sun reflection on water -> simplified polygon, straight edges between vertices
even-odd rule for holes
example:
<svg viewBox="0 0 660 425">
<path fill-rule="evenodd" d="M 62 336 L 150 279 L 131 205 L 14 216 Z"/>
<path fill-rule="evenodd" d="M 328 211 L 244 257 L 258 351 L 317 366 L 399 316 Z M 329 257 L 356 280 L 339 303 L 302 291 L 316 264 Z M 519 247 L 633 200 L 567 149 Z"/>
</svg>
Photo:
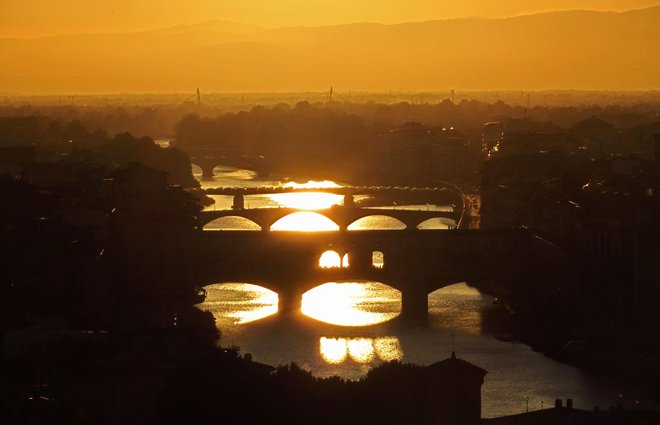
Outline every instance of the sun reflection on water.
<svg viewBox="0 0 660 425">
<path fill-rule="evenodd" d="M 343 196 L 335 194 L 319 192 L 303 192 L 299 193 L 290 193 L 272 194 L 266 196 L 277 204 L 285 207 L 304 210 L 317 210 L 330 208 L 334 205 L 339 205 L 343 200 Z"/>
<path fill-rule="evenodd" d="M 302 312 L 306 315 L 320 321 L 341 326 L 363 326 L 381 323 L 396 317 L 400 313 L 401 301 L 400 292 L 386 285 L 376 282 L 330 282 L 319 286 L 303 294 L 302 301 Z"/>
<path fill-rule="evenodd" d="M 375 350 L 373 344 L 373 340 L 366 338 L 355 338 L 353 339 L 349 339 L 347 343 L 349 354 L 352 359 L 358 363 L 369 363 L 374 360 L 375 354 Z"/>
<path fill-rule="evenodd" d="M 317 189 L 315 188 L 323 189 L 338 188 L 343 187 L 333 181 L 327 180 L 320 181 L 310 180 L 305 183 L 287 182 L 281 186 L 288 188 L 303 189 Z"/>
<path fill-rule="evenodd" d="M 271 226 L 271 230 L 276 231 L 302 231 L 306 232 L 319 231 L 335 231 L 339 230 L 339 226 L 331 220 L 319 214 L 308 212 L 298 212 L 286 216 L 277 221 Z"/>
<path fill-rule="evenodd" d="M 200 309 L 211 311 L 214 315 L 218 324 L 226 326 L 247 324 L 269 316 L 277 312 L 278 308 L 278 295 L 274 292 L 260 286 L 244 283 L 225 283 L 210 285 L 206 288 L 207 292 L 207 298 L 205 302 L 199 305 Z"/>
<path fill-rule="evenodd" d="M 380 360 L 386 361 L 401 360 L 403 357 L 403 351 L 399 339 L 396 337 L 384 337 L 380 338 L 376 338 L 374 341 L 374 347 L 377 355 Z"/>
<path fill-rule="evenodd" d="M 322 268 L 338 268 L 342 266 L 342 261 L 338 253 L 334 251 L 325 251 L 321 256 L 319 262 L 319 266 Z"/>
<path fill-rule="evenodd" d="M 327 193 L 319 191 L 320 192 L 310 192 L 288 193 L 266 195 L 275 203 L 284 207 L 305 210 L 314 210 L 325 209 L 341 204 L 344 196 L 337 194 Z M 326 180 L 322 181 L 315 181 L 311 180 L 305 183 L 287 182 L 282 187 L 298 189 L 324 189 L 339 188 L 343 186 L 331 181 Z"/>
<path fill-rule="evenodd" d="M 320 353 L 323 360 L 329 364 L 337 365 L 343 363 L 349 358 L 355 362 L 360 364 L 364 364 L 372 362 L 376 360 L 386 361 L 399 360 L 403 359 L 403 351 L 399 339 L 395 337 L 365 338 L 343 338 L 321 337 L 319 341 Z"/>
<path fill-rule="evenodd" d="M 346 339 L 342 338 L 332 338 L 320 337 L 320 352 L 323 359 L 330 364 L 338 364 L 343 363 L 347 359 L 348 353 L 348 348 Z"/>
</svg>

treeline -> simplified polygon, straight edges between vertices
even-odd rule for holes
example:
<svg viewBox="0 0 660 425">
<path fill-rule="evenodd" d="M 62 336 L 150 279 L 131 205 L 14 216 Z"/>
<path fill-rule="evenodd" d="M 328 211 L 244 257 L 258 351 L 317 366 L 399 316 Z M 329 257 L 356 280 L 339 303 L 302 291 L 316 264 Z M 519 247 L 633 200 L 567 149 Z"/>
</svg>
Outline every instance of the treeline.
<svg viewBox="0 0 660 425">
<path fill-rule="evenodd" d="M 336 175 L 338 169 L 346 170 L 357 164 L 363 164 L 367 159 L 369 141 L 373 139 L 374 133 L 359 117 L 339 112 L 329 108 L 317 108 L 303 101 L 293 108 L 283 105 L 271 108 L 256 107 L 249 111 L 222 115 L 214 118 L 189 115 L 183 118 L 176 126 L 176 137 L 174 145 L 183 149 L 191 147 L 208 147 L 224 149 L 241 155 L 264 156 L 269 168 L 279 173 L 295 172 L 297 174 L 322 177 Z"/>
<path fill-rule="evenodd" d="M 191 101 L 177 106 L 164 105 L 142 106 L 93 106 L 83 105 L 43 106 L 21 105 L 8 105 L 0 106 L 0 117 L 28 117 L 32 116 L 52 119 L 63 122 L 77 121 L 82 122 L 89 128 L 101 128 L 112 134 L 128 132 L 139 137 L 148 136 L 157 138 L 163 136 L 172 135 L 175 124 L 186 114 L 197 112 L 198 108 Z M 214 109 L 212 113 L 220 113 L 223 111 Z"/>
<path fill-rule="evenodd" d="M 488 102 L 464 99 L 456 103 L 446 99 L 437 103 L 315 102 L 281 103 L 268 107 L 197 105 L 191 102 L 149 106 L 52 106 L 6 105 L 0 107 L 0 116 L 4 123 L 0 129 L 3 140 L 27 140 L 44 150 L 66 151 L 74 146 L 87 149 L 108 142 L 111 134 L 127 132 L 139 136 L 175 138 L 173 146 L 183 148 L 205 146 L 230 150 L 238 154 L 265 157 L 266 169 L 285 176 L 292 175 L 340 179 L 346 181 L 364 181 L 366 176 L 378 180 L 374 170 L 366 170 L 370 160 L 377 156 L 389 132 L 409 122 L 417 122 L 430 127 L 459 129 L 469 143 L 471 162 L 476 173 L 481 156 L 480 146 L 484 122 L 508 122 L 507 131 L 523 133 L 536 132 L 555 134 L 570 133 L 574 125 L 590 117 L 596 117 L 612 125 L 620 134 L 621 146 L 633 148 L 660 127 L 657 104 L 569 106 L 536 106 L 529 108 L 500 101 Z M 188 174 L 182 158 L 159 158 L 163 156 L 178 156 L 169 151 L 158 152 L 145 145 L 134 149 L 136 154 L 150 165 L 174 174 Z M 177 177 L 173 181 L 191 186 L 192 178 Z M 180 162 L 180 169 L 175 173 L 174 162 Z M 236 111 L 242 107 L 250 109 Z"/>
<path fill-rule="evenodd" d="M 606 154 L 639 150 L 640 143 L 648 139 L 660 122 L 652 105 L 640 105 L 636 107 L 596 106 L 582 108 L 568 107 L 535 107 L 529 110 L 521 106 L 511 106 L 502 102 L 488 103 L 464 100 L 457 104 L 446 100 L 436 104 L 385 104 L 367 103 L 359 104 L 331 102 L 311 104 L 307 102 L 299 102 L 292 107 L 287 104 L 279 104 L 269 108 L 255 107 L 248 111 L 211 116 L 196 114 L 187 115 L 176 124 L 174 145 L 185 150 L 189 148 L 207 148 L 220 149 L 236 155 L 264 156 L 270 171 L 283 175 L 289 175 L 373 182 L 385 181 L 403 168 L 409 168 L 407 175 L 422 167 L 420 163 L 406 165 L 399 151 L 407 149 L 405 138 L 389 138 L 390 133 L 410 122 L 418 122 L 429 128 L 454 128 L 465 137 L 468 170 L 463 170 L 463 175 L 476 175 L 483 157 L 481 150 L 482 133 L 485 122 L 502 122 L 508 134 L 546 134 L 554 140 L 567 139 L 577 148 L 583 142 L 576 128 L 585 121 L 597 117 L 611 127 L 616 134 L 617 149 Z M 412 141 L 417 144 L 425 143 L 422 137 Z"/>
<path fill-rule="evenodd" d="M 271 374 L 256 373 L 253 367 L 233 351 L 216 353 L 204 363 L 197 362 L 184 365 L 171 375 L 162 393 L 161 424 L 174 424 L 189 421 L 200 424 L 225 423 L 259 423 L 271 421 L 290 424 L 332 424 L 336 423 L 353 424 L 374 423 L 391 424 L 414 423 L 431 423 L 429 416 L 443 410 L 446 414 L 448 423 L 455 423 L 452 419 L 445 400 L 434 400 L 429 396 L 435 387 L 452 386 L 445 383 L 429 383 L 426 367 L 395 362 L 385 363 L 370 370 L 364 378 L 358 381 L 345 380 L 338 377 L 318 378 L 294 363 L 277 367 Z"/>
<path fill-rule="evenodd" d="M 149 137 L 136 138 L 129 133 L 118 133 L 112 138 L 105 129 L 98 128 L 90 130 L 87 123 L 77 120 L 63 120 L 40 116 L 17 117 L 0 117 L 0 144 L 9 145 L 23 144 L 34 145 L 38 162 L 79 161 L 94 163 L 111 168 L 125 165 L 130 162 L 137 162 L 168 173 L 168 183 L 197 188 L 198 184 L 192 176 L 189 157 L 183 152 L 174 148 L 162 149 Z"/>
<path fill-rule="evenodd" d="M 575 106 L 570 97 L 566 99 L 566 106 L 562 105 L 562 97 L 558 95 L 558 99 L 551 99 L 554 104 L 525 106 L 525 102 L 513 104 L 498 100 L 490 101 L 471 99 L 462 99 L 454 103 L 447 99 L 438 102 L 426 103 L 403 102 L 389 103 L 374 95 L 375 101 L 370 101 L 367 96 L 361 96 L 358 101 L 309 102 L 305 101 L 296 102 L 293 98 L 285 99 L 288 103 L 270 103 L 262 98 L 257 105 L 266 105 L 265 109 L 296 110 L 298 104 L 341 114 L 358 116 L 367 126 L 397 127 L 411 121 L 420 122 L 427 125 L 453 126 L 467 132 L 471 128 L 480 129 L 485 122 L 525 118 L 538 121 L 550 121 L 560 128 L 568 128 L 588 117 L 595 116 L 608 122 L 621 129 L 647 125 L 657 121 L 660 105 L 651 98 L 640 97 L 639 102 L 632 102 L 629 97 L 622 96 L 620 105 L 611 98 L 592 97 L 594 104 Z M 66 104 L 66 97 L 62 105 L 39 106 L 11 104 L 0 105 L 0 116 L 11 117 L 43 116 L 66 122 L 75 120 L 83 122 L 89 128 L 103 128 L 109 133 L 129 132 L 137 136 L 165 137 L 174 135 L 177 123 L 190 114 L 214 118 L 223 115 L 232 115 L 265 108 L 251 103 L 205 104 L 198 105 L 191 101 L 176 103 L 159 100 L 148 106 L 143 103 L 133 106 L 125 103 L 120 106 Z"/>
</svg>

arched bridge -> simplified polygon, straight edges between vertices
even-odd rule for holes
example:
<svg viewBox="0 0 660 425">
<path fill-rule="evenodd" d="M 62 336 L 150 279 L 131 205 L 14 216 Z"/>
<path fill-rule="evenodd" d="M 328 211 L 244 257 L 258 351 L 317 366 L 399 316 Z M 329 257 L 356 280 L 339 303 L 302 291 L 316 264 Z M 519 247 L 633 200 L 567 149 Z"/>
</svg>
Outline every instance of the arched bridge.
<svg viewBox="0 0 660 425">
<path fill-rule="evenodd" d="M 309 210 L 290 208 L 263 208 L 245 209 L 245 196 L 261 194 L 315 192 L 320 192 L 338 194 L 344 197 L 343 205 L 335 205 L 330 208 L 312 211 L 328 218 L 338 225 L 339 230 L 346 230 L 349 225 L 362 218 L 370 216 L 383 215 L 396 219 L 403 223 L 409 230 L 416 229 L 419 224 L 431 218 L 447 218 L 453 220 L 455 227 L 461 227 L 464 215 L 463 200 L 460 194 L 453 190 L 445 187 L 437 188 L 405 188 L 348 186 L 350 187 L 320 188 L 269 187 L 247 188 L 227 188 L 205 189 L 206 194 L 219 194 L 233 196 L 232 210 L 203 211 L 198 216 L 198 228 L 202 229 L 207 224 L 217 219 L 225 217 L 241 217 L 256 223 L 262 231 L 268 231 L 275 222 L 292 213 Z M 384 207 L 373 208 L 357 206 L 354 201 L 355 194 L 385 194 L 392 196 L 407 194 L 422 194 L 435 196 L 435 201 L 443 200 L 453 205 L 449 211 L 425 209 L 415 210 Z"/>
<path fill-rule="evenodd" d="M 257 283 L 278 293 L 281 312 L 299 309 L 303 293 L 319 284 L 335 280 L 362 279 L 383 282 L 402 292 L 402 319 L 408 323 L 423 324 L 427 321 L 428 294 L 445 286 L 464 281 L 480 286 L 503 282 L 509 285 L 529 284 L 538 275 L 544 273 L 549 275 L 561 269 L 548 258 L 557 255 L 525 229 L 508 230 L 434 230 L 414 232 L 399 231 L 333 232 L 198 232 L 195 255 L 198 260 L 197 279 L 203 284 L 231 281 Z M 342 257 L 348 253 L 348 267 L 328 269 L 321 268 L 318 261 L 326 250 L 333 250 Z M 373 264 L 374 252 L 382 254 L 383 264 Z"/>
<path fill-rule="evenodd" d="M 223 165 L 229 165 L 240 168 L 254 169 L 258 171 L 263 169 L 266 162 L 264 157 L 247 154 L 239 150 L 215 148 L 200 146 L 195 147 L 189 146 L 179 147 L 189 155 L 192 164 L 199 166 L 202 171 L 202 177 L 206 179 L 213 179 L 213 171 L 216 166 Z"/>
<path fill-rule="evenodd" d="M 403 223 L 408 230 L 416 229 L 418 225 L 429 219 L 436 218 L 448 218 L 458 223 L 461 215 L 453 211 L 407 210 L 360 208 L 336 205 L 330 208 L 312 211 L 331 220 L 339 226 L 339 230 L 346 230 L 349 225 L 364 217 L 382 215 L 396 219 Z M 268 231 L 275 222 L 291 214 L 305 210 L 290 208 L 260 208 L 256 209 L 203 211 L 198 217 L 198 227 L 202 228 L 209 223 L 222 217 L 241 217 L 256 223 L 264 231 Z"/>
</svg>

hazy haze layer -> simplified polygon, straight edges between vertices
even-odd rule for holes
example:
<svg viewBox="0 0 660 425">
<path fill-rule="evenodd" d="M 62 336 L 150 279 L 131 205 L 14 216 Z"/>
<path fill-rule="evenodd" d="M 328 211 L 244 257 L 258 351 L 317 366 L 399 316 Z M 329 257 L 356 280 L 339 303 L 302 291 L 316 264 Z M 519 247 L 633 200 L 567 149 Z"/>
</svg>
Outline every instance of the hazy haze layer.
<svg viewBox="0 0 660 425">
<path fill-rule="evenodd" d="M 277 0 L 139 0 L 1 0 L 0 5 L 0 37 L 13 36 L 37 36 L 86 32 L 115 32 L 134 31 L 213 19 L 237 21 L 272 27 L 299 25 L 311 26 L 365 22 L 395 23 L 476 16 L 487 17 L 505 17 L 519 14 L 552 10 L 581 9 L 608 11 L 620 11 L 651 6 L 659 4 L 659 0 L 464 0 L 460 1 L 416 0 Z"/>
<path fill-rule="evenodd" d="M 332 85 L 340 91 L 425 90 L 467 89 L 480 90 L 505 89 L 660 89 L 660 10 L 659 6 L 622 13 L 574 11 L 552 12 L 501 19 L 476 18 L 419 22 L 390 25 L 368 23 L 318 27 L 285 27 L 273 29 L 222 21 L 129 33 L 83 34 L 24 39 L 0 39 L 0 91 L 17 93 L 110 92 L 144 92 L 191 91 L 198 86 L 207 91 L 227 91 L 231 92 L 324 90 Z"/>
</svg>

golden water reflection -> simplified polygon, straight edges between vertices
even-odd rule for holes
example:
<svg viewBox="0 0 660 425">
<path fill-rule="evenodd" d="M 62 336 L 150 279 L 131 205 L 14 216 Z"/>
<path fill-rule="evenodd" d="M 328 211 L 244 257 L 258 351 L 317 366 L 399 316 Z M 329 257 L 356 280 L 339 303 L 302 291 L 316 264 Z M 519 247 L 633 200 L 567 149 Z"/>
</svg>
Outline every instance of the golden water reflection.
<svg viewBox="0 0 660 425">
<path fill-rule="evenodd" d="M 228 216 L 216 219 L 206 224 L 203 228 L 203 230 L 207 231 L 260 231 L 261 229 L 259 225 L 252 221 L 243 217 L 233 216 Z"/>
<path fill-rule="evenodd" d="M 378 324 L 392 319 L 400 314 L 401 306 L 401 295 L 399 291 L 382 283 L 366 281 L 356 282 L 332 282 L 321 285 L 302 295 L 302 313 L 319 321 L 342 326 L 362 326 Z M 206 286 L 207 295 L 206 300 L 198 307 L 213 314 L 219 327 L 233 327 L 253 322 L 276 313 L 278 309 L 278 295 L 274 292 L 254 284 L 242 283 L 220 283 Z"/>
<path fill-rule="evenodd" d="M 319 266 L 322 268 L 337 268 L 341 267 L 341 259 L 338 253 L 334 251 L 325 251 L 321 256 L 319 262 Z"/>
<path fill-rule="evenodd" d="M 364 326 L 378 324 L 392 319 L 400 314 L 401 308 L 401 293 L 393 288 L 381 283 L 365 281 L 357 282 L 330 282 L 316 287 L 303 294 L 302 301 L 302 313 L 319 321 L 342 326 Z"/>
<path fill-rule="evenodd" d="M 278 295 L 274 292 L 257 285 L 245 283 L 225 283 L 206 286 L 207 296 L 205 302 L 198 306 L 203 310 L 210 311 L 214 316 L 219 327 L 247 324 L 269 316 L 276 313 L 278 309 Z"/>
<path fill-rule="evenodd" d="M 348 231 L 379 230 L 402 230 L 406 228 L 406 225 L 399 220 L 385 215 L 374 215 L 372 216 L 368 216 L 361 218 L 350 224 L 347 228 Z"/>
<path fill-rule="evenodd" d="M 477 335 L 482 333 L 482 322 L 481 307 L 490 304 L 494 298 L 483 294 L 476 289 L 469 286 L 465 283 L 458 283 L 435 291 L 428 295 L 429 311 L 429 325 L 433 328 L 454 332 Z M 447 321 L 446 318 L 451 318 L 451 321 Z"/>
<path fill-rule="evenodd" d="M 343 338 L 321 337 L 319 343 L 321 356 L 324 361 L 332 365 L 340 364 L 350 359 L 357 363 L 364 364 L 372 362 L 376 360 L 386 361 L 399 360 L 403 359 L 403 351 L 398 337 L 388 336 L 389 337 L 369 338 Z"/>
<path fill-rule="evenodd" d="M 322 189 L 339 188 L 343 186 L 333 181 L 328 180 L 318 181 L 313 180 L 309 180 L 305 183 L 287 182 L 281 186 L 288 188 L 303 189 Z"/>
<path fill-rule="evenodd" d="M 317 210 L 330 208 L 331 206 L 341 204 L 344 196 L 336 194 L 322 192 L 310 192 L 288 193 L 265 195 L 277 204 L 285 207 L 304 210 Z M 319 181 L 309 180 L 308 182 L 304 183 L 288 182 L 282 185 L 284 187 L 298 189 L 322 189 L 339 188 L 343 186 L 329 180 Z"/>
<path fill-rule="evenodd" d="M 348 253 L 344 254 L 341 258 L 338 253 L 334 251 L 330 250 L 322 254 L 319 260 L 319 266 L 322 268 L 347 268 L 350 266 Z"/>
<path fill-rule="evenodd" d="M 305 210 L 317 210 L 330 208 L 331 206 L 341 204 L 344 196 L 335 194 L 319 192 L 302 192 L 300 193 L 286 193 L 265 195 L 277 204 L 290 208 Z"/>
<path fill-rule="evenodd" d="M 308 212 L 298 212 L 286 216 L 277 221 L 271 226 L 271 230 L 276 231 L 302 231 L 306 232 L 319 231 L 339 231 L 339 226 L 331 220 L 319 214 Z"/>
</svg>

